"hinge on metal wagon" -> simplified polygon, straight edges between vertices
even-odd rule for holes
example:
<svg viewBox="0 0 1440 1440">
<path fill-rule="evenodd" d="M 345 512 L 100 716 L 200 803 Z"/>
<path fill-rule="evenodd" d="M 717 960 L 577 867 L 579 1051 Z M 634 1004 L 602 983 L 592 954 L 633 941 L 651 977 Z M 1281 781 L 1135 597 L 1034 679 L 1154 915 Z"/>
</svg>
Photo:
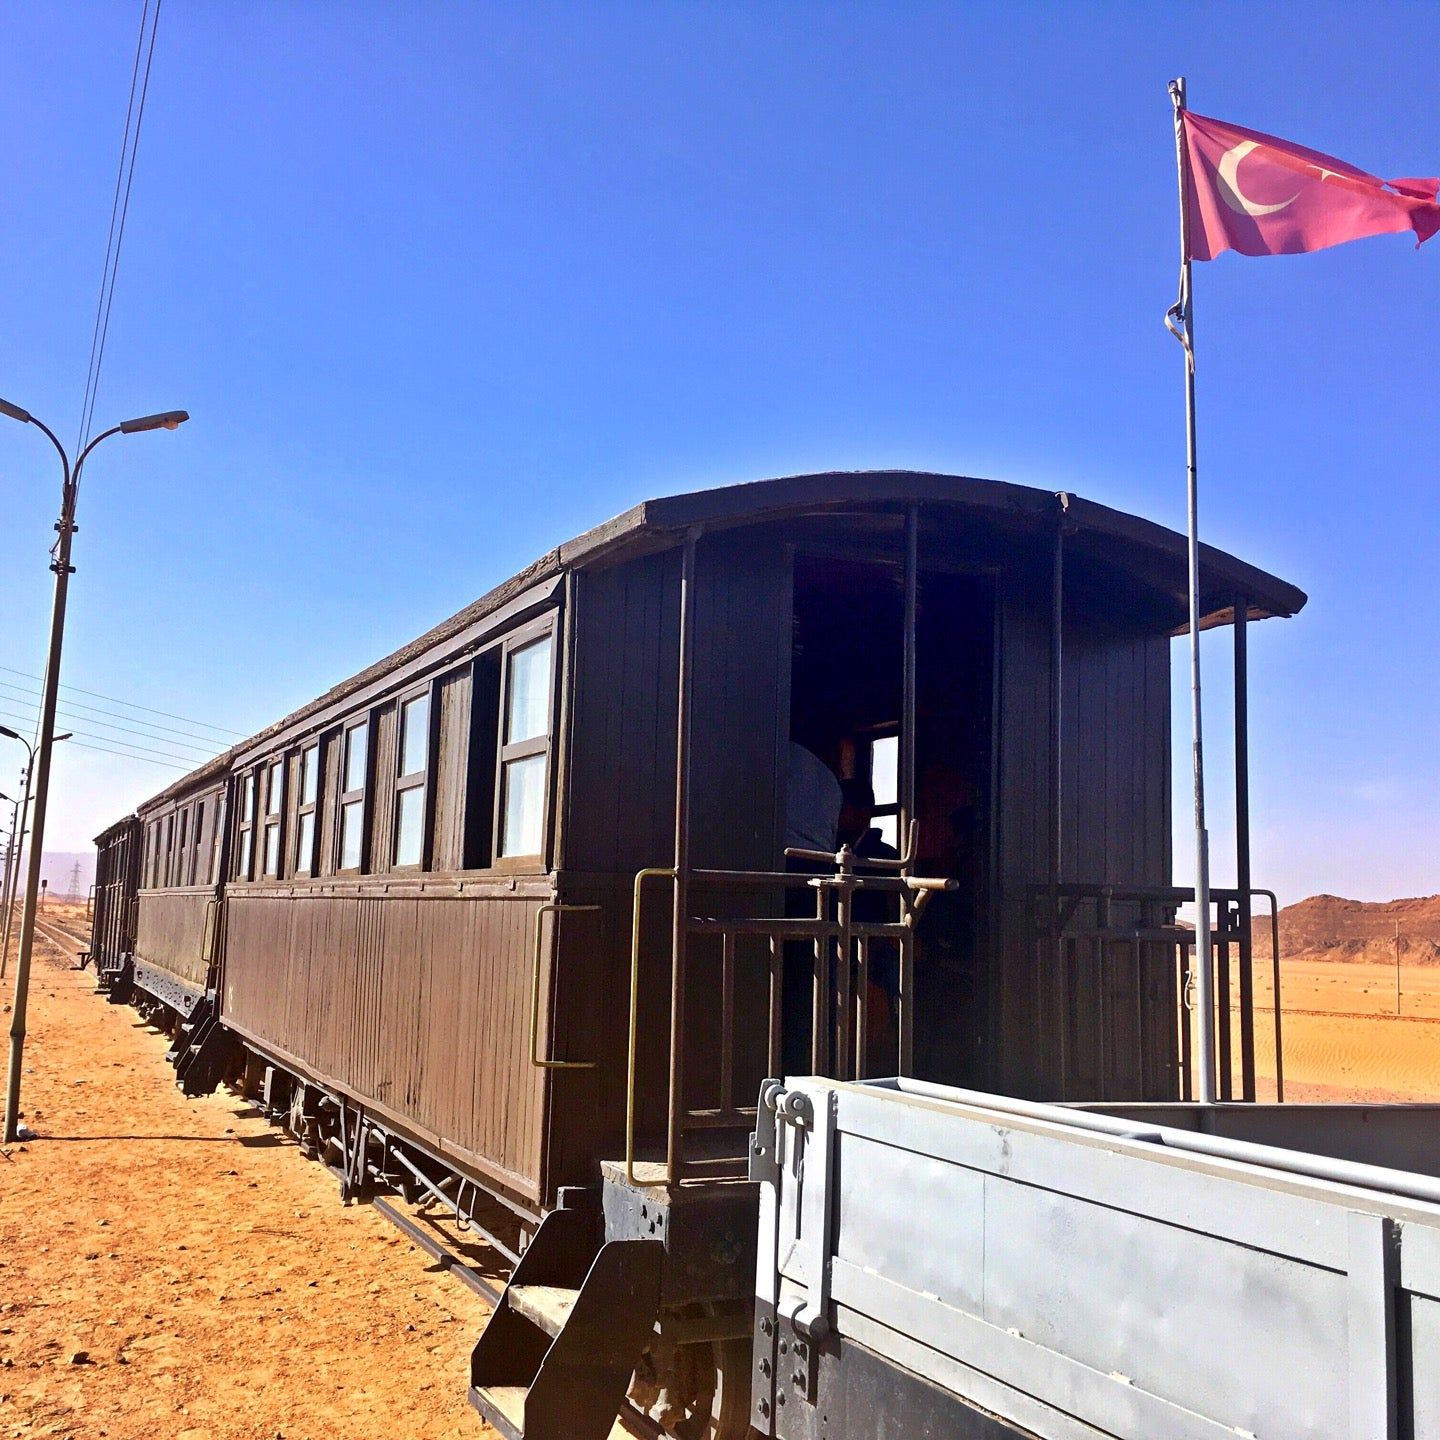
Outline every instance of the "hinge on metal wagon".
<svg viewBox="0 0 1440 1440">
<path fill-rule="evenodd" d="M 748 1180 L 757 1183 L 777 1183 L 779 1179 L 778 1140 L 776 1113 L 781 1096 L 785 1094 L 783 1082 L 777 1079 L 767 1079 L 762 1087 L 756 1122 L 756 1130 L 751 1136 L 748 1167 Z"/>
<path fill-rule="evenodd" d="M 798 1112 L 807 1112 L 809 1133 L 806 1140 L 800 1197 L 799 1234 L 792 1252 L 806 1287 L 804 1299 L 793 1306 L 788 1317 L 797 1330 L 817 1342 L 828 1334 L 833 1214 L 831 1187 L 837 1100 L 835 1093 L 827 1090 L 818 1104 L 804 1092 L 789 1092 L 784 1099 Z M 793 1123 L 801 1123 L 799 1113 Z"/>
</svg>

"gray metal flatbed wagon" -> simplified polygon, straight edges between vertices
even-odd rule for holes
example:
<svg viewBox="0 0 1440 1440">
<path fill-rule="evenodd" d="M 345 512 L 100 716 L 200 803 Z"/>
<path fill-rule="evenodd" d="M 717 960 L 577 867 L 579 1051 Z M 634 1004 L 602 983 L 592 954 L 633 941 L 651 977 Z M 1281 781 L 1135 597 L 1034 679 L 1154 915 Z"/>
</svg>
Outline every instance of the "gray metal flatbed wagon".
<svg viewBox="0 0 1440 1440">
<path fill-rule="evenodd" d="M 1133 1106 L 1122 1115 L 1028 1102 L 906 1080 L 845 1083 L 807 1078 L 767 1087 L 751 1167 L 762 1191 L 752 1425 L 778 1440 L 826 1437 L 1115 1437 L 1120 1440 L 1440 1437 L 1440 1156 L 1433 1144 L 1440 1107 Z"/>
</svg>

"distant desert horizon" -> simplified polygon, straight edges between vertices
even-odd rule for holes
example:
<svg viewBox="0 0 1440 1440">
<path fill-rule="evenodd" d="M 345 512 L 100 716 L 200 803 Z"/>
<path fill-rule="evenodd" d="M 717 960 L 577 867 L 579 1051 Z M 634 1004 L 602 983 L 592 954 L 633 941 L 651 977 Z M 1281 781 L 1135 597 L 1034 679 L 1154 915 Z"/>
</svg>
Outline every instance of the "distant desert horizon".
<svg viewBox="0 0 1440 1440">
<path fill-rule="evenodd" d="M 1283 959 L 1394 965 L 1398 943 L 1401 964 L 1440 965 L 1440 894 L 1369 902 L 1321 893 L 1284 907 L 1279 912 L 1280 951 Z M 1268 918 L 1257 915 L 1254 924 L 1256 958 L 1270 957 L 1270 926 Z"/>
</svg>

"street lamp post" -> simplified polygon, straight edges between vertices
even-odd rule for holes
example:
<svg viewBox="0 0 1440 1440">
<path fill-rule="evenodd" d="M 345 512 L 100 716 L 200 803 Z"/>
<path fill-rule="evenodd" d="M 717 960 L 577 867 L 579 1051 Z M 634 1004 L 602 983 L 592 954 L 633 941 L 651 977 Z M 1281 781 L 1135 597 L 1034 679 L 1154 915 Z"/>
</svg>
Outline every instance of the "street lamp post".
<svg viewBox="0 0 1440 1440">
<path fill-rule="evenodd" d="M 14 869 L 16 836 L 20 805 L 20 801 L 0 792 L 0 800 L 12 805 L 12 820 L 5 858 L 3 880 L 0 884 L 0 907 L 3 907 L 4 921 L 0 923 L 5 938 L 0 943 L 0 975 L 2 975 L 8 952 L 8 924 L 12 908 L 12 873 Z"/>
<path fill-rule="evenodd" d="M 19 852 L 16 847 L 12 824 L 12 842 L 13 866 L 7 864 L 3 935 L 0 939 L 0 978 L 4 978 L 8 965 L 9 943 L 12 929 L 13 911 L 19 880 Z M 15 739 L 27 749 L 27 764 L 22 777 L 24 786 L 18 808 L 19 820 L 19 846 L 23 849 L 27 829 L 31 796 L 31 778 L 34 773 L 34 749 L 22 736 L 8 727 L 0 726 L 0 736 Z M 71 732 L 52 736 L 56 743 L 72 738 Z"/>
<path fill-rule="evenodd" d="M 85 459 L 102 441 L 118 433 L 130 434 L 159 429 L 173 430 L 190 417 L 185 411 L 172 411 L 125 421 L 101 433 L 81 450 L 72 470 L 67 452 L 52 430 L 20 407 L 0 399 L 0 415 L 37 426 L 54 445 L 62 464 L 62 503 L 55 529 L 58 535 L 51 568 L 55 575 L 54 599 L 42 699 L 38 751 L 33 768 L 34 817 L 28 861 L 13 1003 L 3 1135 L 4 1143 L 14 1143 L 19 1137 L 19 1105 L 29 981 L 48 794 L 64 625 L 78 486 Z"/>
</svg>

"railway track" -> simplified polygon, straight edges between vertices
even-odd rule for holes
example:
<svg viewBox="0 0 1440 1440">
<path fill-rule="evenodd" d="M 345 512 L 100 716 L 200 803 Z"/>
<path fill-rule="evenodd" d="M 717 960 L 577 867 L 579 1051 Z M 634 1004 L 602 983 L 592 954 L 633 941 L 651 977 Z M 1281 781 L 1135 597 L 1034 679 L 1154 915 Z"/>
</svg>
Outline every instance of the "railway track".
<svg viewBox="0 0 1440 1440">
<path fill-rule="evenodd" d="M 36 931 L 51 944 L 72 960 L 78 961 L 78 957 L 89 948 L 89 939 L 78 935 L 55 922 L 44 920 L 37 916 L 35 922 Z"/>
</svg>

